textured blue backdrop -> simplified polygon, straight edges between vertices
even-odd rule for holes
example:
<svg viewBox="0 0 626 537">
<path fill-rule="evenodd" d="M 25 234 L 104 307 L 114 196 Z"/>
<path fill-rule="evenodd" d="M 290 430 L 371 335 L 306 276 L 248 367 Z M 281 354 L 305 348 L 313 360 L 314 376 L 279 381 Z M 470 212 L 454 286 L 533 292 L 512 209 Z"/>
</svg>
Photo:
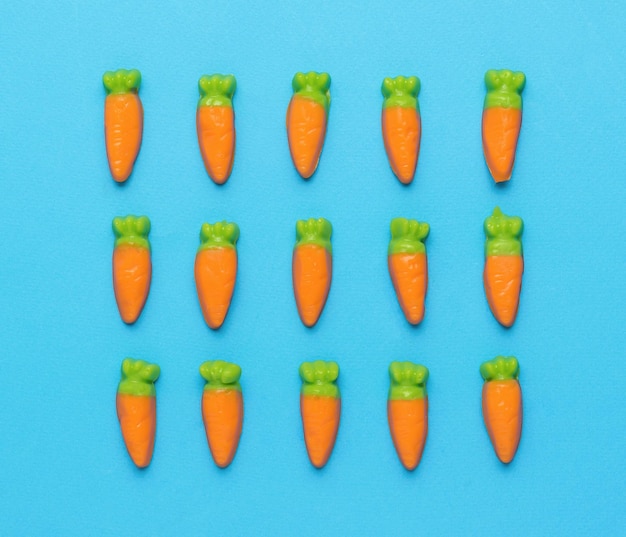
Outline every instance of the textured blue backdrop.
<svg viewBox="0 0 626 537">
<path fill-rule="evenodd" d="M 490 535 L 622 534 L 626 531 L 624 469 L 626 441 L 624 298 L 626 294 L 624 149 L 626 142 L 624 2 L 494 0 L 485 2 L 435 1 L 360 2 L 102 1 L 61 0 L 49 5 L 27 0 L 0 5 L 2 104 L 0 111 L 0 221 L 4 254 L 0 267 L 0 484 L 0 534 L 5 535 L 309 535 L 386 535 L 402 533 Z M 489 314 L 482 288 L 483 220 L 496 205 L 523 217 L 526 270 L 518 320 L 512 330 L 503 330 Z M 482 156 L 480 134 L 484 71 L 502 67 L 526 71 L 524 121 L 513 180 L 498 188 L 489 177 Z M 231 310 L 222 330 L 212 333 L 202 321 L 191 271 L 201 223 L 225 219 L 240 223 L 240 273 Z M 420 468 L 406 473 L 397 461 L 386 426 L 387 365 L 393 359 L 414 360 L 430 367 L 430 434 Z M 218 357 L 242 364 L 246 414 L 240 449 L 232 466 L 221 472 L 211 463 L 200 416 L 200 362 Z M 132 178 L 121 188 L 109 177 L 104 150 L 102 72 L 121 67 L 141 69 L 145 122 L 143 145 Z M 324 471 L 313 470 L 304 451 L 298 405 L 298 363 L 315 357 L 339 361 L 344 414 L 334 454 Z M 334 224 L 335 274 L 327 307 L 316 329 L 306 330 L 297 318 L 289 276 L 295 219 L 324 216 Z M 201 73 L 230 72 L 236 75 L 237 155 L 232 178 L 217 188 L 204 173 L 195 136 L 196 83 Z M 307 183 L 295 174 L 287 151 L 284 118 L 294 71 L 327 70 L 332 76 L 329 130 L 318 173 Z M 125 355 L 159 362 L 157 444 L 149 470 L 136 471 L 124 451 L 113 404 L 120 364 Z M 111 286 L 112 216 L 146 213 L 152 220 L 154 278 L 148 303 L 137 325 L 128 328 L 118 317 Z M 506 468 L 494 456 L 481 419 L 479 363 L 501 353 L 518 355 L 525 402 L 524 433 L 516 460 Z M 403 188 L 388 169 L 380 134 L 381 79 L 399 74 L 417 74 L 422 81 L 423 142 L 416 180 Z M 397 215 L 429 221 L 430 285 L 425 322 L 415 330 L 403 320 L 385 268 L 389 220 Z"/>
</svg>

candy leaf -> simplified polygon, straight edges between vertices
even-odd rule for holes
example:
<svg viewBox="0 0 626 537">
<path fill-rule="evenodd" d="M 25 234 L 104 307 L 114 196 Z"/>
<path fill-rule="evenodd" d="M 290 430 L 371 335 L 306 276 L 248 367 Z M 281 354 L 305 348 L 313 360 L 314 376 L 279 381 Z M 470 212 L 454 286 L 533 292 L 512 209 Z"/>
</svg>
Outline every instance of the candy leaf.
<svg viewBox="0 0 626 537">
<path fill-rule="evenodd" d="M 522 109 L 522 101 L 521 94 L 524 88 L 526 79 L 524 73 L 520 72 L 514 72 L 506 70 L 490 70 L 485 73 L 485 83 L 487 88 L 487 92 L 484 104 L 484 108 L 496 107 Z"/>
<path fill-rule="evenodd" d="M 395 78 L 384 78 L 381 90 L 384 97 L 383 108 L 396 106 L 406 108 L 419 109 L 419 104 L 417 99 L 420 89 L 420 81 L 418 77 L 414 76 L 409 77 L 399 76 Z"/>
<path fill-rule="evenodd" d="M 122 377 L 118 387 L 118 393 L 130 395 L 143 396 L 155 396 L 156 394 L 154 383 L 158 378 L 160 374 L 160 369 L 158 365 L 149 363 L 142 360 L 135 360 L 131 358 L 126 358 L 122 363 L 121 373 Z"/>
<path fill-rule="evenodd" d="M 141 82 L 141 73 L 135 69 L 130 70 L 120 69 L 116 71 L 108 71 L 103 74 L 103 82 L 107 95 L 120 95 L 130 93 L 137 93 Z"/>
<path fill-rule="evenodd" d="M 205 223 L 201 226 L 200 239 L 201 243 L 198 250 L 199 251 L 212 248 L 235 248 L 237 240 L 239 239 L 240 231 L 237 224 L 224 221 L 213 224 Z"/>
<path fill-rule="evenodd" d="M 313 362 L 303 362 L 300 367 L 299 372 L 303 383 L 301 391 L 302 395 L 311 396 L 340 397 L 339 389 L 335 383 L 339 374 L 339 367 L 337 363 L 332 361 L 327 362 L 318 360 Z"/>
<path fill-rule="evenodd" d="M 480 371 L 481 375 L 485 381 L 517 379 L 519 374 L 519 363 L 515 357 L 510 357 L 498 356 L 492 360 L 484 362 L 480 367 Z"/>
<path fill-rule="evenodd" d="M 232 98 L 236 89 L 236 78 L 232 75 L 228 75 L 215 74 L 211 75 L 205 75 L 200 78 L 198 84 L 201 97 L 197 106 L 215 106 L 232 107 Z"/>
<path fill-rule="evenodd" d="M 310 244 L 314 244 L 322 247 L 332 254 L 332 246 L 330 241 L 332 233 L 332 226 L 330 222 L 323 218 L 316 219 L 311 218 L 307 220 L 298 220 L 296 224 L 296 248 L 303 245 Z"/>
<path fill-rule="evenodd" d="M 324 73 L 311 72 L 305 73 L 299 72 L 294 75 L 292 82 L 292 86 L 293 90 L 296 95 L 310 99 L 316 102 L 322 106 L 328 111 L 330 104 L 330 94 L 329 90 L 331 82 L 330 74 L 323 72 Z"/>
<path fill-rule="evenodd" d="M 116 239 L 114 245 L 116 247 L 123 245 L 131 245 L 150 249 L 150 244 L 148 237 L 151 227 L 150 219 L 146 216 L 141 216 L 137 217 L 133 215 L 129 215 L 125 217 L 117 217 L 113 219 L 112 226 Z"/>
<path fill-rule="evenodd" d="M 399 362 L 395 361 L 390 364 L 389 371 L 391 382 L 389 394 L 389 399 L 398 400 L 409 400 L 427 397 L 426 384 L 429 374 L 428 369 L 422 365 L 409 362 Z"/>
<path fill-rule="evenodd" d="M 510 217 L 504 214 L 499 207 L 495 207 L 492 215 L 487 218 L 484 223 L 484 230 L 487 237 L 485 245 L 485 256 L 508 255 L 522 255 L 522 244 L 520 238 L 523 231 L 523 222 L 521 218 L 517 216 Z"/>
<path fill-rule="evenodd" d="M 200 374 L 207 381 L 204 390 L 220 389 L 229 389 L 241 391 L 241 387 L 239 381 L 241 374 L 241 368 L 236 364 L 220 360 L 206 361 L 200 367 Z"/>
<path fill-rule="evenodd" d="M 416 220 L 412 220 L 404 218 L 394 218 L 391 222 L 390 228 L 391 230 L 391 239 L 388 249 L 388 255 L 399 253 L 425 253 L 426 251 L 423 241 L 428 236 L 430 228 L 428 224 L 423 222 L 421 223 Z"/>
</svg>

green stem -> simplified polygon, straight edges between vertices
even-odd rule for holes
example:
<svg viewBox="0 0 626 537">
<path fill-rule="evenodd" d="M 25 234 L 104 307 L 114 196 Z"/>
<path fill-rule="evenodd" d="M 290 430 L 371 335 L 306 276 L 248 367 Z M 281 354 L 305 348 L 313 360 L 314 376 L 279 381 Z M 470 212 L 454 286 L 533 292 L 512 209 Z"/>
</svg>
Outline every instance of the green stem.
<svg viewBox="0 0 626 537">
<path fill-rule="evenodd" d="M 314 219 L 313 217 L 307 220 L 298 220 L 296 224 L 296 248 L 300 246 L 311 244 L 323 247 L 330 253 L 332 253 L 332 245 L 330 240 L 332 233 L 332 226 L 330 222 L 323 218 Z"/>
<path fill-rule="evenodd" d="M 485 73 L 485 82 L 487 89 L 484 105 L 484 109 L 494 107 L 522 109 L 522 99 L 521 94 L 524 88 L 526 79 L 524 73 L 520 72 L 514 72 L 505 69 L 503 70 L 490 70 Z"/>
<path fill-rule="evenodd" d="M 141 73 L 136 69 L 128 70 L 120 69 L 116 71 L 108 71 L 103 74 L 103 82 L 107 95 L 121 95 L 129 93 L 137 93 L 141 83 Z"/>
<path fill-rule="evenodd" d="M 516 358 L 512 356 L 511 357 L 497 356 L 497 357 L 489 361 L 484 362 L 480 367 L 480 373 L 485 381 L 518 379 L 519 373 L 519 364 Z"/>
<path fill-rule="evenodd" d="M 339 367 L 337 363 L 333 361 L 326 362 L 326 361 L 319 360 L 312 362 L 303 362 L 298 370 L 303 383 L 301 390 L 302 395 L 311 396 L 333 397 L 337 398 L 340 397 L 339 387 L 335 384 L 339 374 Z"/>
<path fill-rule="evenodd" d="M 330 74 L 326 73 L 318 73 L 313 71 L 306 73 L 299 72 L 294 75 L 292 82 L 292 87 L 295 95 L 307 98 L 314 101 L 325 108 L 327 113 L 330 105 L 330 94 L 329 90 L 331 82 Z"/>
<path fill-rule="evenodd" d="M 155 396 L 156 394 L 154 383 L 158 378 L 160 374 L 160 368 L 158 365 L 149 363 L 142 360 L 135 360 L 131 358 L 127 358 L 122 362 L 121 373 L 121 380 L 118 386 L 118 393 L 122 394 L 140 396 Z"/>
<path fill-rule="evenodd" d="M 428 379 L 429 373 L 428 369 L 422 365 L 410 362 L 401 362 L 393 361 L 389 367 L 389 372 L 391 383 L 388 398 L 391 400 L 409 400 L 425 398 L 427 395 L 426 384 Z"/>
<path fill-rule="evenodd" d="M 200 374 L 207 382 L 204 388 L 206 390 L 219 390 L 228 389 L 241 391 L 239 380 L 241 376 L 241 368 L 236 364 L 220 360 L 206 361 L 200 367 Z"/>
<path fill-rule="evenodd" d="M 418 77 L 414 76 L 407 77 L 401 76 L 393 78 L 385 78 L 382 84 L 381 91 L 384 97 L 383 108 L 394 107 L 410 108 L 419 110 L 419 105 L 417 97 L 420 90 L 420 81 Z"/>
<path fill-rule="evenodd" d="M 141 247 L 150 250 L 151 246 L 148 237 L 151 227 L 150 219 L 146 216 L 139 216 L 129 215 L 125 217 L 117 217 L 113 219 L 112 226 L 116 239 L 114 245 L 116 247 L 123 245 L 129 245 Z"/>
<path fill-rule="evenodd" d="M 523 231 L 523 220 L 517 216 L 508 216 L 501 211 L 499 207 L 496 207 L 491 215 L 484 221 L 484 230 L 487 237 L 485 245 L 485 256 L 505 256 L 522 255 L 522 244 L 520 239 Z"/>
<path fill-rule="evenodd" d="M 232 75 L 228 75 L 215 74 L 211 75 L 205 75 L 200 78 L 198 84 L 201 97 L 197 106 L 215 106 L 232 107 L 232 98 L 236 89 L 236 78 Z"/>
<path fill-rule="evenodd" d="M 391 232 L 391 238 L 388 249 L 388 255 L 403 253 L 426 253 L 426 249 L 423 242 L 429 234 L 430 229 L 428 224 L 405 218 L 394 218 L 391 222 L 390 228 Z"/>
<path fill-rule="evenodd" d="M 200 244 L 198 251 L 214 248 L 230 248 L 235 249 L 237 240 L 239 239 L 240 231 L 237 224 L 223 221 L 214 224 L 204 223 L 201 228 L 200 235 Z"/>
</svg>

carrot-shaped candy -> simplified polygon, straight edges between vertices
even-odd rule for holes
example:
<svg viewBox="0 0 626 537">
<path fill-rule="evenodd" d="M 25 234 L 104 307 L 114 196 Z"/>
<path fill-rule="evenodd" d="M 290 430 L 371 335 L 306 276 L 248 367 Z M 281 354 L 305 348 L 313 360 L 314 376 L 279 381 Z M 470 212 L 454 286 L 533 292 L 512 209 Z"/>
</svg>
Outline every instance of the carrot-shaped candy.
<svg viewBox="0 0 626 537">
<path fill-rule="evenodd" d="M 504 463 L 509 463 L 514 457 L 517 450 L 521 435 L 522 423 L 522 395 L 520 385 L 518 381 L 519 365 L 516 357 L 508 357 L 498 356 L 492 360 L 483 363 L 480 368 L 481 375 L 485 381 L 482 391 L 482 409 L 485 425 L 496 454 L 499 460 Z"/>
<path fill-rule="evenodd" d="M 316 169 L 319 161 L 325 138 L 330 100 L 329 90 L 331 81 L 329 74 L 312 72 L 306 73 L 299 72 L 293 78 L 292 85 L 294 93 L 288 107 L 286 120 L 289 148 L 293 162 L 299 174 L 306 179 L 312 176 Z"/>
<path fill-rule="evenodd" d="M 426 249 L 423 242 L 429 233 L 429 224 L 403 218 L 394 218 L 391 223 L 391 239 L 388 250 L 388 268 L 400 306 L 408 322 L 413 325 L 419 324 L 423 319 L 425 309 L 424 305 L 428 282 L 428 273 Z"/>
<path fill-rule="evenodd" d="M 221 327 L 227 314 L 231 301 L 236 280 L 238 263 L 236 245 L 240 231 L 236 223 L 229 223 L 224 221 L 213 224 L 204 223 L 201 228 L 200 235 L 201 243 L 196 254 L 195 265 L 195 275 L 196 287 L 204 319 L 210 328 L 217 329 Z"/>
<path fill-rule="evenodd" d="M 141 145 L 143 126 L 143 107 L 138 92 L 141 81 L 141 73 L 135 69 L 129 71 L 121 69 L 116 71 L 109 71 L 103 74 L 103 81 L 106 91 L 104 120 L 106 149 L 110 170 L 114 180 L 118 182 L 123 182 L 127 180 L 131 173 Z"/>
<path fill-rule="evenodd" d="M 485 245 L 485 264 L 483 277 L 485 292 L 489 306 L 494 316 L 503 326 L 508 327 L 512 326 L 517 314 L 524 266 L 522 250 L 522 244 L 520 239 L 523 229 L 523 220 L 518 216 L 510 217 L 502 213 L 499 207 L 495 207 L 492 215 L 485 220 L 484 227 L 487 238 Z"/>
<path fill-rule="evenodd" d="M 428 400 L 426 387 L 429 371 L 425 366 L 407 362 L 391 362 L 389 369 L 391 382 L 387 405 L 389 425 L 392 439 L 400 461 L 407 470 L 414 470 L 420 462 L 428 433 Z"/>
<path fill-rule="evenodd" d="M 330 240 L 332 232 L 331 222 L 323 218 L 315 219 L 299 220 L 296 224 L 296 243 L 293 251 L 292 264 L 292 275 L 295 298 L 298 311 L 301 320 L 305 326 L 310 327 L 314 326 L 318 320 L 325 305 L 330 288 L 332 276 L 332 248 Z"/>
<path fill-rule="evenodd" d="M 300 400 L 305 443 L 310 461 L 317 468 L 322 468 L 327 462 L 333 450 L 339 426 L 341 409 L 341 402 L 339 389 L 336 383 L 339 373 L 339 367 L 337 362 L 318 361 L 302 363 L 299 370 L 300 376 L 303 381 Z"/>
<path fill-rule="evenodd" d="M 410 184 L 414 177 L 419 155 L 421 135 L 421 119 L 417 97 L 420 89 L 420 79 L 415 76 L 407 77 L 399 76 L 395 78 L 385 78 L 382 85 L 382 93 L 384 97 L 382 116 L 382 129 L 384 145 L 392 171 L 403 184 Z"/>
<path fill-rule="evenodd" d="M 134 323 L 139 316 L 146 302 L 150 288 L 152 268 L 151 259 L 151 249 L 148 237 L 151 225 L 147 216 L 138 217 L 129 215 L 125 217 L 116 217 L 113 221 L 113 230 L 116 237 L 113 254 L 113 281 L 115 297 L 122 320 L 128 324 Z"/>
<path fill-rule="evenodd" d="M 232 75 L 225 75 L 216 74 L 202 76 L 199 81 L 200 99 L 198 103 L 196 119 L 198 139 L 201 153 L 207 173 L 216 184 L 224 184 L 229 177 L 233 167 L 235 148 L 235 140 L 234 111 L 232 101 L 236 88 L 236 78 Z"/>
<path fill-rule="evenodd" d="M 525 84 L 525 75 L 521 72 L 513 72 L 509 70 L 489 70 L 485 75 L 485 82 L 487 89 L 482 119 L 482 133 L 483 147 L 486 163 L 494 180 L 498 182 L 508 181 L 512 173 L 518 139 L 522 121 L 522 100 L 521 93 Z"/>
<path fill-rule="evenodd" d="M 203 390 L 202 403 L 202 415 L 208 444 L 215 464 L 221 468 L 225 468 L 232 462 L 237 449 L 242 430 L 243 418 L 243 399 L 240 383 L 241 369 L 238 365 L 220 360 L 204 362 L 200 367 L 200 374 L 207 382 Z"/>
<path fill-rule="evenodd" d="M 160 375 L 160 369 L 158 365 L 148 363 L 142 360 L 135 360 L 128 358 L 123 361 L 121 371 L 122 375 L 118 388 L 116 398 L 116 408 L 122 434 L 128 453 L 135 464 L 141 468 L 146 467 L 150 464 L 154 447 L 156 427 L 156 393 L 154 383 Z"/>
</svg>

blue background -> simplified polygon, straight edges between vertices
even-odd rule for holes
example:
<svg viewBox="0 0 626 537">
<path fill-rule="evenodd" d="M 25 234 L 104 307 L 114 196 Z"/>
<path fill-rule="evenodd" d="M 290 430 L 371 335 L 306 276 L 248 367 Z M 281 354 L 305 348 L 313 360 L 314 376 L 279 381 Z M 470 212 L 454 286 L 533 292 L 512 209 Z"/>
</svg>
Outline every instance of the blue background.
<svg viewBox="0 0 626 537">
<path fill-rule="evenodd" d="M 396 533 L 499 535 L 625 534 L 626 528 L 624 461 L 626 446 L 624 299 L 626 295 L 624 149 L 626 142 L 624 2 L 457 1 L 418 2 L 294 1 L 282 3 L 217 1 L 58 1 L 49 5 L 26 0 L 1 3 L 0 16 L 2 103 L 0 110 L 0 219 L 2 234 L 0 333 L 0 528 L 2 535 L 388 535 Z M 495 205 L 524 219 L 525 274 L 519 316 L 513 328 L 505 331 L 490 315 L 482 289 L 483 221 Z M 480 132 L 485 70 L 505 67 L 526 72 L 524 120 L 513 179 L 496 187 L 483 162 Z M 386 423 L 387 366 L 396 359 L 421 362 L 430 368 L 430 431 L 422 463 L 414 473 L 403 471 L 392 447 Z M 195 292 L 192 267 L 201 223 L 227 219 L 240 224 L 240 270 L 232 306 L 223 328 L 213 333 L 202 320 Z M 145 125 L 142 149 L 131 179 L 120 187 L 110 178 L 104 150 L 102 72 L 121 67 L 141 69 Z M 197 368 L 202 361 L 221 358 L 241 364 L 246 410 L 243 436 L 233 465 L 224 472 L 213 466 L 198 409 L 203 383 Z M 333 456 L 323 471 L 312 469 L 304 450 L 298 404 L 298 363 L 315 358 L 334 359 L 341 365 L 342 423 Z M 284 123 L 292 75 L 299 70 L 326 70 L 332 77 L 329 131 L 318 172 L 308 183 L 297 176 L 288 153 Z M 213 72 L 236 74 L 237 154 L 232 177 L 224 187 L 213 185 L 203 168 L 194 131 L 198 77 Z M 113 403 L 121 362 L 126 355 L 159 363 L 157 444 L 152 464 L 145 472 L 135 469 L 124 450 Z M 515 462 L 505 468 L 495 457 L 481 419 L 479 363 L 498 354 L 514 354 L 520 359 L 525 415 L 523 436 Z M 304 329 L 297 316 L 290 284 L 295 219 L 320 216 L 334 223 L 334 279 L 326 309 L 314 330 Z M 111 287 L 112 217 L 147 213 L 152 220 L 153 282 L 146 308 L 134 327 L 121 323 Z M 401 73 L 421 77 L 422 147 L 415 183 L 404 188 L 389 170 L 380 136 L 381 79 Z M 429 221 L 430 284 L 426 319 L 417 329 L 406 324 L 394 296 L 386 266 L 389 220 L 398 215 Z"/>
</svg>

